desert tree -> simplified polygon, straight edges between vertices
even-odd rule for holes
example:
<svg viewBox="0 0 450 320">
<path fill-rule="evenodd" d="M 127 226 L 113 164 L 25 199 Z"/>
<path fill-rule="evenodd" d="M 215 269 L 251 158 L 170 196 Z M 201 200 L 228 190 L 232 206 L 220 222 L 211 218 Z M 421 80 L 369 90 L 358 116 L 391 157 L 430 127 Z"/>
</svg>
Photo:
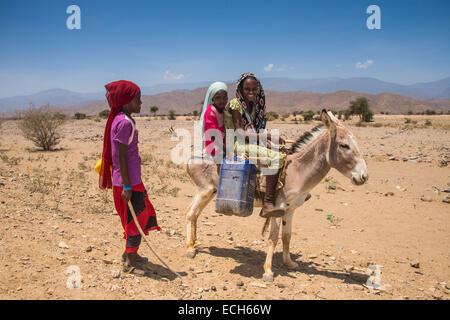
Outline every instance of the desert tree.
<svg viewBox="0 0 450 320">
<path fill-rule="evenodd" d="M 156 116 L 156 112 L 158 112 L 159 108 L 156 106 L 151 106 L 150 108 L 150 112 L 153 113 L 153 116 Z"/>
<path fill-rule="evenodd" d="M 60 113 L 50 108 L 48 104 L 39 108 L 35 108 L 32 106 L 26 111 L 21 114 L 21 119 L 19 123 L 19 127 L 25 138 L 33 142 L 38 147 L 46 151 L 51 150 L 60 142 L 61 138 L 60 130 L 62 124 L 66 123 L 66 117 L 62 117 Z"/>
<path fill-rule="evenodd" d="M 357 115 L 360 117 L 360 121 L 364 122 L 368 122 L 372 121 L 373 117 L 373 113 L 369 106 L 369 100 L 365 97 L 360 97 L 355 100 L 351 101 L 350 104 L 349 109 L 350 115 Z"/>
</svg>

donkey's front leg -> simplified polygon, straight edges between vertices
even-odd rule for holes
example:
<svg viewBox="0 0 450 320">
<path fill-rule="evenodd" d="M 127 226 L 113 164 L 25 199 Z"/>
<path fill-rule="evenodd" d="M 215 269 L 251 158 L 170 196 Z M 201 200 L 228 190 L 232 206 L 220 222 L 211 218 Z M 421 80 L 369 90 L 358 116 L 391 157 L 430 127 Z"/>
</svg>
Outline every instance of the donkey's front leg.
<svg viewBox="0 0 450 320">
<path fill-rule="evenodd" d="M 292 225 L 293 215 L 295 210 L 290 209 L 286 213 L 284 217 L 283 215 L 282 222 L 282 232 L 283 254 L 283 264 L 289 268 L 297 268 L 298 264 L 297 263 L 292 261 L 290 256 L 289 249 L 292 230 Z"/>
<path fill-rule="evenodd" d="M 212 187 L 205 190 L 199 191 L 190 205 L 187 209 L 186 216 L 186 236 L 187 238 L 186 243 L 187 251 L 186 255 L 190 258 L 194 258 L 196 254 L 195 246 L 198 245 L 197 236 L 197 220 L 200 214 L 206 205 L 210 202 L 214 195 L 215 188 Z"/>
<path fill-rule="evenodd" d="M 270 218 L 270 228 L 269 241 L 269 245 L 265 262 L 264 267 L 265 274 L 263 275 L 264 281 L 269 282 L 273 282 L 272 261 L 273 255 L 275 248 L 277 244 L 279 233 L 279 224 L 277 220 L 277 218 Z"/>
</svg>

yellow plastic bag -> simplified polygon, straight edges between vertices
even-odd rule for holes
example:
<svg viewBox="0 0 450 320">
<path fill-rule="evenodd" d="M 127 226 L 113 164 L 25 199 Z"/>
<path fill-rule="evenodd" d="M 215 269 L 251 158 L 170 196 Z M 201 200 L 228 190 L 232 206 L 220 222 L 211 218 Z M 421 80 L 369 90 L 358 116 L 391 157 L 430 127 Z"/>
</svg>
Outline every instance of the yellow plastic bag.
<svg viewBox="0 0 450 320">
<path fill-rule="evenodd" d="M 102 163 L 102 159 L 98 160 L 95 166 L 94 170 L 100 175 L 102 175 L 103 172 L 101 172 Z M 111 176 L 112 176 L 112 172 L 111 167 L 110 165 Z"/>
</svg>

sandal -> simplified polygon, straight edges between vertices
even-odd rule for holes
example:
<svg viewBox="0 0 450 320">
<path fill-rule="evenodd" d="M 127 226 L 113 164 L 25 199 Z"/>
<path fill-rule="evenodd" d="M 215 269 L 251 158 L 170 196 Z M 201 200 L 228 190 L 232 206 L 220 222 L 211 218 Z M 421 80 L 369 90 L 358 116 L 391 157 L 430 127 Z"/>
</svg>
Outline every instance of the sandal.
<svg viewBox="0 0 450 320">
<path fill-rule="evenodd" d="M 140 276 L 145 276 L 146 272 L 143 270 L 137 268 L 133 266 L 123 266 L 122 271 L 126 274 L 134 274 Z"/>
</svg>

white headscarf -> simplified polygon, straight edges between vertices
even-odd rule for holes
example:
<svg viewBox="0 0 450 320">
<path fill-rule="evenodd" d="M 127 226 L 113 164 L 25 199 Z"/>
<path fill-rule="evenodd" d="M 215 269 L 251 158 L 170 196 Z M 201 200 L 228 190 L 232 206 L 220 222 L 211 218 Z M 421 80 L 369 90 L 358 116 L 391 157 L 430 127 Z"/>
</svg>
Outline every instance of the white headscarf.
<svg viewBox="0 0 450 320">
<path fill-rule="evenodd" d="M 203 106 L 201 116 L 200 114 L 200 119 L 202 127 L 201 126 L 202 132 L 202 139 L 203 143 L 205 141 L 204 122 L 204 115 L 208 106 L 213 103 L 213 98 L 217 92 L 223 90 L 227 92 L 227 86 L 225 83 L 221 82 L 213 82 L 215 83 L 211 84 L 206 93 Z"/>
</svg>

